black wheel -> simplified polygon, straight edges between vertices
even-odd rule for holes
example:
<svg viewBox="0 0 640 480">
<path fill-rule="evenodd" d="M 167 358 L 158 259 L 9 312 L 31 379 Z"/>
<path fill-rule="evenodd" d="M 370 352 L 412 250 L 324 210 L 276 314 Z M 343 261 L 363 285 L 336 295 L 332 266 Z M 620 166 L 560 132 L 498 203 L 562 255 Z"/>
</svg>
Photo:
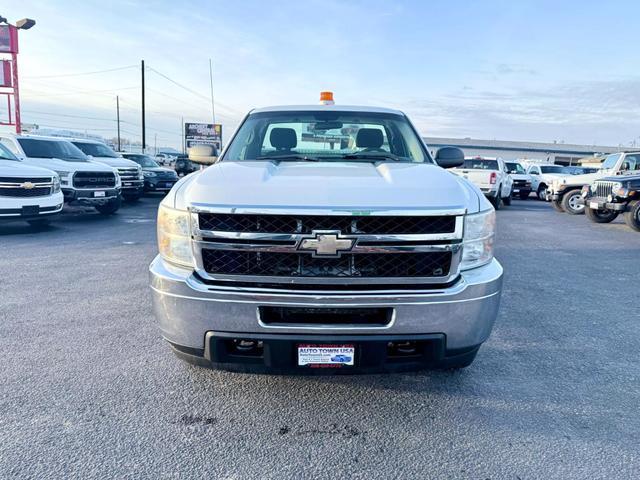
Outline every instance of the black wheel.
<svg viewBox="0 0 640 480">
<path fill-rule="evenodd" d="M 134 203 L 138 201 L 141 197 L 141 195 L 139 194 L 123 194 L 122 196 L 125 202 Z"/>
<path fill-rule="evenodd" d="M 513 193 L 511 190 L 510 193 L 507 197 L 503 197 L 502 200 L 504 205 L 506 206 L 510 206 Z"/>
<path fill-rule="evenodd" d="M 520 191 L 519 193 L 519 197 L 521 200 L 525 200 L 529 198 L 530 194 L 530 191 Z"/>
<path fill-rule="evenodd" d="M 41 228 L 45 227 L 51 224 L 49 219 L 35 219 L 33 220 L 29 220 L 27 221 L 32 227 Z"/>
<path fill-rule="evenodd" d="M 563 209 L 561 200 L 552 200 L 550 203 L 555 210 L 559 212 L 564 212 L 564 207 Z"/>
<path fill-rule="evenodd" d="M 629 203 L 628 207 L 628 211 L 624 213 L 624 219 L 626 224 L 632 229 L 636 231 L 640 232 L 640 200 L 636 200 Z"/>
<path fill-rule="evenodd" d="M 581 189 L 577 189 L 566 192 L 561 201 L 564 211 L 572 215 L 578 215 L 583 214 L 585 209 L 584 202 L 581 203 Z"/>
<path fill-rule="evenodd" d="M 540 200 L 545 201 L 546 199 L 547 186 L 544 184 L 540 184 L 537 191 L 537 196 L 538 200 Z"/>
<path fill-rule="evenodd" d="M 500 196 L 498 195 L 499 196 L 489 198 L 490 203 L 493 205 L 495 210 L 499 210 L 501 208 L 502 200 Z"/>
<path fill-rule="evenodd" d="M 437 366 L 438 369 L 449 370 L 461 369 L 470 366 L 473 362 L 479 350 L 479 346 L 468 352 L 457 355 L 449 357 L 445 357 Z"/>
<path fill-rule="evenodd" d="M 595 223 L 609 223 L 616 219 L 619 213 L 614 211 L 608 210 L 597 210 L 586 207 L 584 211 L 587 217 L 591 221 Z"/>
<path fill-rule="evenodd" d="M 102 205 L 98 205 L 95 207 L 97 211 L 104 215 L 110 215 L 116 212 L 120 208 L 121 202 L 119 198 L 111 200 L 107 203 Z"/>
</svg>

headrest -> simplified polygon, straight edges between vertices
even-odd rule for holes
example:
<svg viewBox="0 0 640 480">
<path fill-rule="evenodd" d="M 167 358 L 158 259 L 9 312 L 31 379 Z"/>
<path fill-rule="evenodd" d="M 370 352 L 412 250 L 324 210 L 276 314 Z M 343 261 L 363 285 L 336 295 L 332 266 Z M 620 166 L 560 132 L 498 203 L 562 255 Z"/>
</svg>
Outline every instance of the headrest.
<svg viewBox="0 0 640 480">
<path fill-rule="evenodd" d="M 295 130 L 291 128 L 272 128 L 270 135 L 270 142 L 273 147 L 277 149 L 291 149 L 297 147 L 297 138 Z"/>
<path fill-rule="evenodd" d="M 374 128 L 362 128 L 358 130 L 356 138 L 356 147 L 365 148 L 380 148 L 384 142 L 382 130 Z"/>
</svg>

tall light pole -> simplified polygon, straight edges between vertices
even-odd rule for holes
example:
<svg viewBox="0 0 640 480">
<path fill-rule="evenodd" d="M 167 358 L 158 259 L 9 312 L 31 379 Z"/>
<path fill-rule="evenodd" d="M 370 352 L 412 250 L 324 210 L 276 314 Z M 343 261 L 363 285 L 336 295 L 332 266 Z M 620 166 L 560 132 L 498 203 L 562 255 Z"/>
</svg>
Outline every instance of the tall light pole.
<svg viewBox="0 0 640 480">
<path fill-rule="evenodd" d="M 21 128 L 20 102 L 19 93 L 19 81 L 17 57 L 18 51 L 18 30 L 27 30 L 33 27 L 36 23 L 34 19 L 25 18 L 17 21 L 15 25 L 9 24 L 6 18 L 0 16 L 0 40 L 3 40 L 0 44 L 0 53 L 9 53 L 11 56 L 11 85 L 1 85 L 13 89 L 13 93 L 6 93 L 9 112 L 9 120 L 8 125 L 13 125 L 11 116 L 10 101 L 9 95 L 13 95 L 14 103 L 14 117 L 16 133 L 21 134 Z"/>
<path fill-rule="evenodd" d="M 212 120 L 214 124 L 216 123 L 215 118 L 214 96 L 213 83 L 212 65 L 212 61 L 213 60 L 209 59 L 210 81 L 211 102 L 212 114 Z"/>
</svg>

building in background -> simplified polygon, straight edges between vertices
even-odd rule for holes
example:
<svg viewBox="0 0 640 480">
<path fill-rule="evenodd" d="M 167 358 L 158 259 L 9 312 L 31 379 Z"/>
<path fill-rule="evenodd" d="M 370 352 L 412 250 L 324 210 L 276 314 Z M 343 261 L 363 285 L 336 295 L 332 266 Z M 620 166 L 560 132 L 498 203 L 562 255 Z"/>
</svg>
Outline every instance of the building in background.
<svg viewBox="0 0 640 480">
<path fill-rule="evenodd" d="M 443 146 L 455 146 L 461 148 L 467 156 L 501 157 L 505 160 L 515 160 L 540 163 L 545 163 L 565 165 L 577 165 L 582 163 L 582 159 L 597 157 L 601 155 L 619 151 L 625 149 L 621 146 L 583 145 L 559 143 L 550 143 L 494 140 L 486 140 L 466 138 L 422 137 L 432 152 Z"/>
</svg>

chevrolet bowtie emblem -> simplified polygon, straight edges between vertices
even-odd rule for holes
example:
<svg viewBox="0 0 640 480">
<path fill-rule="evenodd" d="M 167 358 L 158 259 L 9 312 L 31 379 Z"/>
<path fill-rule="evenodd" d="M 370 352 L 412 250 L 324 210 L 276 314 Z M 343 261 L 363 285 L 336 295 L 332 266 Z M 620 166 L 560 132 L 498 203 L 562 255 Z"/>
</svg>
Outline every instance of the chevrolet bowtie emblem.
<svg viewBox="0 0 640 480">
<path fill-rule="evenodd" d="M 312 251 L 314 257 L 339 257 L 341 253 L 352 249 L 356 240 L 349 238 L 341 237 L 339 231 L 314 231 L 312 237 L 302 239 L 297 250 Z"/>
<path fill-rule="evenodd" d="M 25 182 L 21 184 L 21 187 L 24 189 L 32 189 L 36 186 L 31 182 Z"/>
</svg>

